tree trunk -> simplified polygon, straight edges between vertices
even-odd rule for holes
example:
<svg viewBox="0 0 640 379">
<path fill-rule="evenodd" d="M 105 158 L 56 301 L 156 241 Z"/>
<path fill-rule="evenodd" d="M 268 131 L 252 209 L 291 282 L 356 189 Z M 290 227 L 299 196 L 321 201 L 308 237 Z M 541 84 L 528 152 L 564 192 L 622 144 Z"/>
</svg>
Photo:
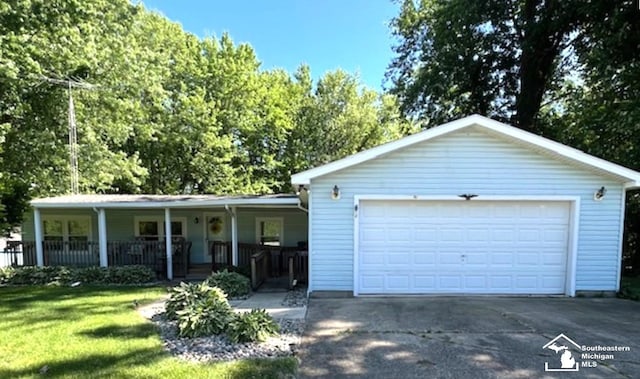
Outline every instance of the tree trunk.
<svg viewBox="0 0 640 379">
<path fill-rule="evenodd" d="M 560 52 L 560 43 L 564 34 L 551 20 L 553 16 L 555 1 L 551 0 L 546 2 L 543 10 L 537 11 L 539 0 L 527 0 L 523 10 L 522 53 L 520 60 L 520 89 L 516 102 L 516 123 L 518 127 L 531 132 L 537 132 L 535 120 L 539 110 L 545 90 L 554 70 L 554 63 Z"/>
</svg>

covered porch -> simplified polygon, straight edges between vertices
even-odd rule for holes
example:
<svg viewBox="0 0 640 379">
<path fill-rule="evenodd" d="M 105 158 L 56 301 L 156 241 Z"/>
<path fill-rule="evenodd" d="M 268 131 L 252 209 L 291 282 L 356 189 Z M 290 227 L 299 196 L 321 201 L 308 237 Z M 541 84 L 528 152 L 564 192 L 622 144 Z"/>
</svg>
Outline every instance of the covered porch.
<svg viewBox="0 0 640 379">
<path fill-rule="evenodd" d="M 296 195 L 245 196 L 182 195 L 178 196 L 152 195 L 75 195 L 32 200 L 33 212 L 23 226 L 23 242 L 14 246 L 15 251 L 22 250 L 24 265 L 107 266 L 141 264 L 151 267 L 159 277 L 169 279 L 187 276 L 196 268 L 202 272 L 203 267 L 209 267 L 208 272 L 225 268 L 236 270 L 251 275 L 255 286 L 270 277 L 294 274 L 293 280 L 304 281 L 302 274 L 306 276 L 307 212 Z"/>
</svg>

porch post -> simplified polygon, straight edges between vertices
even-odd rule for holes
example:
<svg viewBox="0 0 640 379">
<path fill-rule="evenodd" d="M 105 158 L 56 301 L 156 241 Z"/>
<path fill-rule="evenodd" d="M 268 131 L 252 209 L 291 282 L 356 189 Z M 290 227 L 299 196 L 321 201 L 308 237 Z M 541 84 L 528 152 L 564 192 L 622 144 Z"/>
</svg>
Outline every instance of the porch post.
<svg viewBox="0 0 640 379">
<path fill-rule="evenodd" d="M 166 250 L 167 272 L 167 280 L 173 280 L 172 259 L 172 241 L 171 218 L 170 208 L 165 208 L 165 238 Z"/>
<path fill-rule="evenodd" d="M 237 212 L 236 207 L 231 207 L 231 223 L 232 245 L 232 266 L 238 266 L 238 243 L 237 220 Z"/>
<path fill-rule="evenodd" d="M 99 259 L 101 267 L 108 267 L 107 246 L 107 236 L 106 217 L 106 213 L 104 208 L 98 209 L 98 226 L 99 248 Z"/>
<path fill-rule="evenodd" d="M 34 228 L 35 240 L 36 260 L 36 264 L 41 267 L 44 266 L 43 241 L 43 236 L 41 216 L 39 208 L 34 208 Z"/>
</svg>

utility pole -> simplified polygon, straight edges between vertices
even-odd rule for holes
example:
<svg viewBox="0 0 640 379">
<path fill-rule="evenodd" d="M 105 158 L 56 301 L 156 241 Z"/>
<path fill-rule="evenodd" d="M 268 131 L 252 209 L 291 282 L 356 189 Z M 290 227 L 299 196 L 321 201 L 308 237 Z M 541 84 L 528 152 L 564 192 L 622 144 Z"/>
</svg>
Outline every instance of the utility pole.
<svg viewBox="0 0 640 379">
<path fill-rule="evenodd" d="M 75 88 L 87 90 L 93 90 L 95 86 L 75 78 L 61 79 L 46 77 L 42 77 L 42 80 L 56 85 L 63 86 L 67 89 L 69 102 L 68 103 L 69 155 L 71 173 L 70 184 L 71 193 L 75 195 L 79 193 L 79 180 L 78 157 L 77 130 L 76 126 L 75 109 L 72 94 L 72 89 Z"/>
</svg>

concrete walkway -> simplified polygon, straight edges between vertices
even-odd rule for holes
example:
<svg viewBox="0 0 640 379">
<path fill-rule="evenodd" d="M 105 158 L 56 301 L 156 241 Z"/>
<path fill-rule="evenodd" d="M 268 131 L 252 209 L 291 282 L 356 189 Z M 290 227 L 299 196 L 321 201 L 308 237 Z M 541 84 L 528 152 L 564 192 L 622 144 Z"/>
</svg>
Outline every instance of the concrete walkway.
<svg viewBox="0 0 640 379">
<path fill-rule="evenodd" d="M 300 319 L 304 319 L 307 311 L 307 307 L 289 307 L 282 305 L 287 293 L 285 292 L 255 292 L 247 300 L 233 300 L 229 301 L 236 312 L 246 312 L 252 309 L 265 309 L 273 318 Z"/>
</svg>

